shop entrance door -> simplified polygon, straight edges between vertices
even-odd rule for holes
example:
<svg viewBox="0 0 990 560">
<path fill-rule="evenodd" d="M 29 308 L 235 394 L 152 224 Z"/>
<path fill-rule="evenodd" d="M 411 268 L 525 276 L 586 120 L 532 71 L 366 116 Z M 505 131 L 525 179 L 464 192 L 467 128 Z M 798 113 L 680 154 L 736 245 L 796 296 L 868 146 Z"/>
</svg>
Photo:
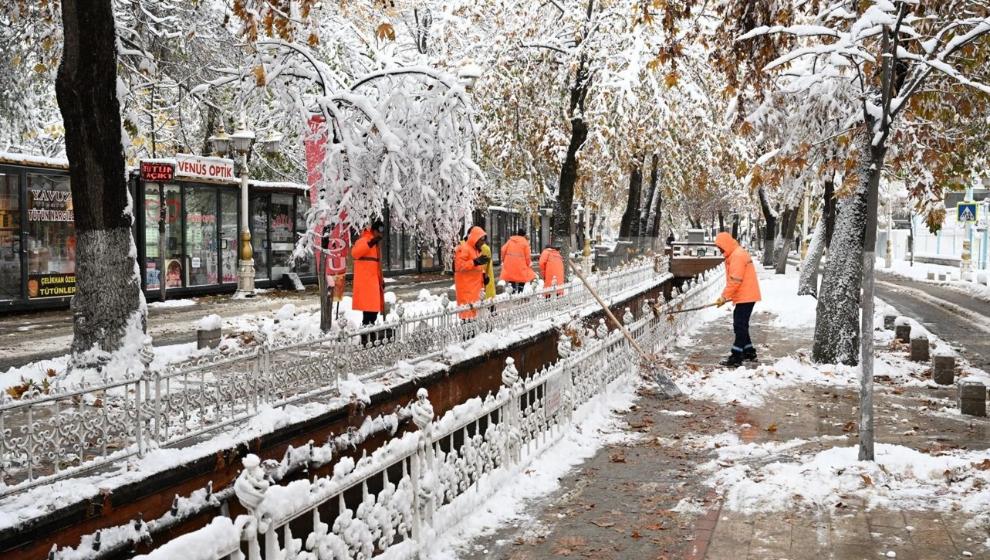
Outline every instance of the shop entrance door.
<svg viewBox="0 0 990 560">
<path fill-rule="evenodd" d="M 0 173 L 0 301 L 9 301 L 21 299 L 22 295 L 22 271 L 21 228 L 19 194 L 19 178 L 18 174 Z"/>
</svg>

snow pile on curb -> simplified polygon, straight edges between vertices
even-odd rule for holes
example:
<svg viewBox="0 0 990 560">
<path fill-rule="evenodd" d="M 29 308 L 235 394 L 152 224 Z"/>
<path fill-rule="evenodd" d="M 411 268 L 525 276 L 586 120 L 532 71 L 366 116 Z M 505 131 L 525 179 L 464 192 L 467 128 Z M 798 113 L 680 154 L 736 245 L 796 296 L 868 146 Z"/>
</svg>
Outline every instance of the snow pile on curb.
<svg viewBox="0 0 990 560">
<path fill-rule="evenodd" d="M 857 461 L 858 447 L 835 447 L 810 455 L 800 455 L 796 462 L 775 462 L 759 467 L 741 464 L 720 467 L 708 482 L 725 494 L 725 507 L 748 514 L 784 511 L 800 506 L 823 509 L 834 509 L 850 498 L 862 499 L 867 509 L 883 508 L 912 509 L 959 510 L 975 514 L 984 512 L 990 501 L 990 450 L 970 451 L 956 451 L 934 456 L 903 446 L 877 443 L 875 450 L 876 462 Z M 780 446 L 772 442 L 768 444 L 748 444 L 744 446 L 729 446 L 718 449 L 719 462 L 723 465 L 744 456 L 752 456 L 756 448 L 768 445 Z"/>
</svg>

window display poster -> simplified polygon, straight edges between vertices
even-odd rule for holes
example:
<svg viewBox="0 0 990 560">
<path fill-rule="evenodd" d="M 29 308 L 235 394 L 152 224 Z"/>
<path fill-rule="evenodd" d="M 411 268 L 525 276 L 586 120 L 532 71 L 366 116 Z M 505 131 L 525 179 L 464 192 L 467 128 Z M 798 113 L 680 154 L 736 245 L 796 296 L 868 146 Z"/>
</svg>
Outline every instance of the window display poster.
<svg viewBox="0 0 990 560">
<path fill-rule="evenodd" d="M 28 282 L 28 292 L 29 298 L 65 297 L 72 296 L 75 292 L 75 274 L 30 274 Z"/>
</svg>

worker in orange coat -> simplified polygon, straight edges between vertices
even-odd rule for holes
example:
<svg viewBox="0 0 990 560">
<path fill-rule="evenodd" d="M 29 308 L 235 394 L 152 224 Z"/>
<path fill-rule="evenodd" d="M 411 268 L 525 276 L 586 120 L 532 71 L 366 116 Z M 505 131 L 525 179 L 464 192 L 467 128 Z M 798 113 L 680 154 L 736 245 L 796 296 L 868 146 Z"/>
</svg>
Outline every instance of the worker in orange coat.
<svg viewBox="0 0 990 560">
<path fill-rule="evenodd" d="M 558 249 L 553 246 L 547 246 L 541 254 L 539 261 L 539 265 L 544 282 L 544 288 L 549 288 L 554 285 L 561 286 L 565 283 L 564 264 L 563 259 Z M 563 295 L 563 290 L 558 290 L 556 295 Z"/>
<path fill-rule="evenodd" d="M 481 227 L 475 226 L 470 229 L 466 240 L 460 243 L 454 252 L 454 277 L 457 305 L 463 305 L 478 302 L 485 287 L 485 274 L 486 266 L 490 261 L 490 257 L 481 254 L 481 249 L 487 240 L 485 231 Z M 477 309 L 470 309 L 461 312 L 459 316 L 466 321 L 477 317 Z"/>
<path fill-rule="evenodd" d="M 379 244 L 383 237 L 383 222 L 376 220 L 371 226 L 365 229 L 352 247 L 351 254 L 353 261 L 353 287 L 352 310 L 363 311 L 362 325 L 373 325 L 384 308 L 384 282 L 381 265 L 381 250 Z"/>
<path fill-rule="evenodd" d="M 535 273 L 532 268 L 530 246 L 525 230 L 519 230 L 515 235 L 510 237 L 501 249 L 501 262 L 502 266 L 500 278 L 509 284 L 512 293 L 522 292 L 524 285 L 535 278 Z"/>
<path fill-rule="evenodd" d="M 725 366 L 734 367 L 741 365 L 745 361 L 756 361 L 757 355 L 749 333 L 749 322 L 755 303 L 762 300 L 755 266 L 749 253 L 727 232 L 721 232 L 716 235 L 715 244 L 724 256 L 726 268 L 726 285 L 721 296 L 714 302 L 719 307 L 728 301 L 734 302 L 733 320 L 734 338 L 730 356 L 721 363 Z"/>
</svg>

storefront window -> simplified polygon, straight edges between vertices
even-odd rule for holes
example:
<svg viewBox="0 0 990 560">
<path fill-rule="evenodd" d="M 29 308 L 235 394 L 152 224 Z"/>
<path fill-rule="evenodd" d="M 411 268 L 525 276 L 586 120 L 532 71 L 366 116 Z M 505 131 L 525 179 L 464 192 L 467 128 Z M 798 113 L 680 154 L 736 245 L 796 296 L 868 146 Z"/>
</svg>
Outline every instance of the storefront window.
<svg viewBox="0 0 990 560">
<path fill-rule="evenodd" d="M 159 244 L 160 240 L 159 229 L 161 203 L 160 198 L 160 188 L 158 184 L 145 184 L 144 191 L 145 233 L 145 252 L 146 256 L 145 275 L 146 288 L 150 291 L 160 289 L 162 264 L 160 256 Z"/>
<path fill-rule="evenodd" d="M 267 254 L 269 242 L 268 237 L 268 195 L 263 195 L 251 196 L 250 223 L 256 278 L 263 279 L 269 278 L 268 271 L 268 259 Z"/>
<path fill-rule="evenodd" d="M 72 201 L 68 178 L 63 176 L 28 174 L 28 274 L 28 294 L 30 298 L 69 296 L 75 292 L 75 268 L 76 242 Z"/>
<path fill-rule="evenodd" d="M 0 174 L 0 300 L 13 300 L 21 297 L 20 221 L 19 186 L 17 175 L 7 174 Z"/>
<path fill-rule="evenodd" d="M 271 194 L 271 252 L 272 257 L 271 270 L 271 276 L 272 280 L 278 280 L 291 271 L 291 258 L 295 240 L 293 210 L 293 194 Z"/>
<path fill-rule="evenodd" d="M 401 257 L 402 247 L 401 228 L 390 225 L 388 240 L 388 266 L 389 270 L 402 270 L 402 261 Z"/>
<path fill-rule="evenodd" d="M 416 246 L 412 237 L 404 230 L 402 235 L 403 243 L 403 268 L 407 270 L 415 270 L 416 266 L 416 253 L 415 248 Z"/>
<path fill-rule="evenodd" d="M 309 194 L 296 196 L 296 214 L 295 218 L 296 226 L 296 234 L 293 241 L 298 242 L 302 236 L 307 234 L 307 212 L 310 207 Z M 311 255 L 296 260 L 294 264 L 294 270 L 302 276 L 314 274 L 312 265 L 313 259 Z"/>
<path fill-rule="evenodd" d="M 220 194 L 221 210 L 221 250 L 222 282 L 227 283 L 232 283 L 237 281 L 239 238 L 238 233 L 239 228 L 238 221 L 238 193 L 224 190 Z"/>
<path fill-rule="evenodd" d="M 188 286 L 197 286 L 218 283 L 219 273 L 217 259 L 217 201 L 215 188 L 210 187 L 187 187 L 185 201 L 185 237 L 187 253 Z"/>
<path fill-rule="evenodd" d="M 182 204 L 180 187 L 176 185 L 166 185 L 164 193 L 166 211 L 165 238 L 164 247 L 166 288 L 175 288 L 182 287 L 187 276 L 187 264 L 183 258 L 182 229 Z"/>
</svg>

